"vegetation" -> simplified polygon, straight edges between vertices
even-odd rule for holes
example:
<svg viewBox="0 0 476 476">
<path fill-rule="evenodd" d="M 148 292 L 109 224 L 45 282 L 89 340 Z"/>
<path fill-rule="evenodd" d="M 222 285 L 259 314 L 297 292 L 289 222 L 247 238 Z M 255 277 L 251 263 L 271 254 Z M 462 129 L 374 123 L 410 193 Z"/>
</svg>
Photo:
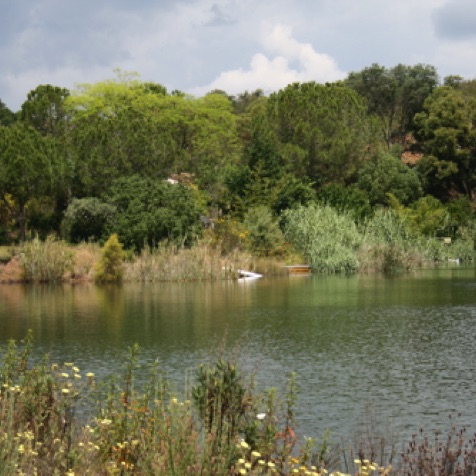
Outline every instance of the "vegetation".
<svg viewBox="0 0 476 476">
<path fill-rule="evenodd" d="M 21 249 L 20 260 L 23 271 L 23 276 L 26 281 L 39 282 L 57 282 L 62 281 L 66 272 L 71 272 L 73 264 L 73 256 L 71 252 L 63 242 L 57 240 L 51 235 L 43 242 L 37 237 L 31 241 L 24 244 Z"/>
<path fill-rule="evenodd" d="M 440 81 L 435 67 L 421 64 L 388 68 L 375 64 L 336 83 L 322 85 L 314 82 L 294 83 L 266 97 L 262 90 L 231 96 L 224 91 L 213 91 L 199 99 L 177 91 L 170 92 L 158 83 L 142 82 L 137 74 L 117 70 L 115 79 L 80 85 L 74 92 L 54 85 L 40 85 L 29 93 L 19 112 L 13 114 L 0 100 L 0 244 L 9 245 L 56 233 L 74 244 L 86 241 L 102 243 L 115 232 L 131 257 L 147 247 L 152 254 L 170 244 L 178 251 L 199 246 L 204 232 L 225 253 L 246 252 L 258 257 L 287 259 L 296 252 L 304 253 L 316 270 L 346 271 L 378 267 L 384 262 L 379 258 L 369 267 L 366 261 L 376 251 L 361 239 L 339 248 L 339 233 L 349 237 L 353 229 L 363 230 L 381 208 L 395 210 L 419 238 L 410 240 L 416 259 L 384 259 L 393 266 L 419 264 L 422 260 L 447 259 L 450 249 L 459 250 L 457 258 L 472 259 L 476 208 L 475 153 L 476 81 L 453 76 Z M 323 205 L 336 209 L 309 227 L 334 230 L 336 246 L 311 252 L 286 224 L 301 206 L 320 211 Z M 452 244 L 445 252 L 433 243 L 435 239 L 451 238 Z M 421 242 L 426 238 L 430 252 L 421 257 Z M 393 244 L 393 251 L 403 249 L 401 244 Z M 327 257 L 316 257 L 322 250 Z M 330 257 L 334 251 L 342 256 Z"/>
<path fill-rule="evenodd" d="M 395 449 L 397 442 L 381 437 L 377 429 L 372 433 L 363 433 L 357 442 L 335 442 L 327 432 L 318 439 L 301 437 L 294 432 L 297 409 L 297 384 L 293 374 L 289 378 L 287 388 L 280 392 L 275 389 L 257 391 L 254 379 L 241 371 L 236 358 L 225 354 L 199 367 L 191 377 L 191 389 L 180 394 L 173 391 L 154 363 L 146 370 L 141 362 L 142 384 L 139 384 L 138 346 L 132 346 L 125 361 L 123 375 L 99 380 L 94 373 L 77 367 L 73 362 L 52 363 L 47 356 L 36 362 L 32 357 L 32 337 L 30 332 L 22 343 L 11 341 L 0 353 L 0 475 L 35 474 L 39 476 L 86 474 L 157 475 L 185 474 L 227 476 L 242 475 L 261 476 L 279 474 L 284 476 L 299 475 L 408 475 L 435 474 L 459 476 L 476 474 L 476 445 L 453 421 L 447 434 L 429 436 L 421 429 L 399 453 Z"/>
<path fill-rule="evenodd" d="M 119 241 L 117 234 L 113 234 L 106 242 L 102 250 L 100 259 L 96 265 L 95 274 L 95 280 L 97 283 L 120 282 L 123 276 L 123 267 L 124 253 L 122 245 Z"/>
</svg>

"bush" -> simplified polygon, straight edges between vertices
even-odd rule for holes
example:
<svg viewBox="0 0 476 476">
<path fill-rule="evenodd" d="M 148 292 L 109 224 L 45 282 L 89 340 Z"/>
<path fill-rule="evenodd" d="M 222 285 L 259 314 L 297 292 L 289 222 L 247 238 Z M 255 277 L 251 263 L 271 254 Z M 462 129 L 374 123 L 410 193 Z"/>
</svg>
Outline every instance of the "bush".
<svg viewBox="0 0 476 476">
<path fill-rule="evenodd" d="M 279 254 L 283 252 L 284 240 L 283 234 L 277 222 L 273 217 L 270 210 L 264 206 L 260 206 L 255 208 L 251 208 L 246 214 L 244 218 L 244 225 L 247 231 L 247 244 L 251 252 L 257 256 L 269 256 Z"/>
<path fill-rule="evenodd" d="M 113 234 L 105 244 L 102 250 L 101 257 L 96 266 L 95 275 L 95 280 L 98 283 L 113 282 L 121 281 L 123 276 L 123 267 L 124 253 L 122 245 L 119 241 L 117 234 Z"/>
<path fill-rule="evenodd" d="M 140 250 L 146 245 L 153 247 L 164 240 L 182 244 L 191 244 L 201 232 L 200 211 L 200 205 L 191 188 L 180 184 L 173 185 L 162 180 L 149 179 L 133 175 L 135 176 L 121 178 L 114 182 L 105 199 L 117 208 L 116 220 L 113 225 L 108 227 L 109 232 L 118 234 L 125 247 Z"/>
<path fill-rule="evenodd" d="M 101 239 L 106 229 L 112 225 L 116 212 L 116 208 L 109 204 L 102 202 L 96 198 L 85 198 L 81 199 L 73 199 L 65 212 L 61 226 L 62 234 L 66 239 L 73 243 L 79 243 L 83 241 L 97 241 Z"/>
</svg>

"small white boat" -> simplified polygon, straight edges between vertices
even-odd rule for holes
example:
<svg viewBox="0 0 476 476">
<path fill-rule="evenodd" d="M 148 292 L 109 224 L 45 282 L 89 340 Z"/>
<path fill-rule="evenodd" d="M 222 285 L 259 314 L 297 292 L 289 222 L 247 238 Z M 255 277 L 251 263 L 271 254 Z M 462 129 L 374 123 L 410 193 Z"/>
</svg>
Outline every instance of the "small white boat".
<svg viewBox="0 0 476 476">
<path fill-rule="evenodd" d="M 238 280 L 248 280 L 255 279 L 263 277 L 263 275 L 261 274 L 248 271 L 244 270 L 237 270 L 239 276 Z"/>
</svg>

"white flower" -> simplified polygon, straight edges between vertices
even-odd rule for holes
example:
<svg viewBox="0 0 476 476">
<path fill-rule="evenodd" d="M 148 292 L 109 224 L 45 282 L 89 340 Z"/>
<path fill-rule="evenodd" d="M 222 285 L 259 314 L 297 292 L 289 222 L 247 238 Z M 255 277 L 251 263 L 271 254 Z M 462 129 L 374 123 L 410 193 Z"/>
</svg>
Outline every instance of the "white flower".
<svg viewBox="0 0 476 476">
<path fill-rule="evenodd" d="M 266 417 L 266 413 L 260 413 L 256 415 L 256 417 L 258 420 L 262 420 Z"/>
</svg>

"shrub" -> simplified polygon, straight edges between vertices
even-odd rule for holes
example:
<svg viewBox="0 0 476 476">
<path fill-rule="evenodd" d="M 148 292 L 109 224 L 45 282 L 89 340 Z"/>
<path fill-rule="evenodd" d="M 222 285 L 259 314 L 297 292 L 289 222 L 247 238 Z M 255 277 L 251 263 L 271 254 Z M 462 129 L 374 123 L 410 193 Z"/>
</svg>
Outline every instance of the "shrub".
<svg viewBox="0 0 476 476">
<path fill-rule="evenodd" d="M 162 180 L 144 178 L 135 175 L 116 180 L 110 189 L 105 199 L 117 208 L 116 220 L 112 226 L 108 227 L 109 232 L 117 233 L 125 247 L 140 250 L 146 245 L 155 246 L 163 240 L 187 245 L 192 243 L 201 233 L 200 211 L 200 204 L 192 189 L 184 185 L 178 184 L 174 185 Z"/>
<path fill-rule="evenodd" d="M 20 255 L 20 261 L 23 271 L 24 277 L 27 281 L 42 282 L 54 282 L 62 280 L 66 272 L 72 271 L 74 260 L 72 252 L 67 248 L 65 243 L 56 239 L 50 234 L 44 242 L 37 237 L 31 241 L 23 244 Z"/>
<path fill-rule="evenodd" d="M 83 241 L 98 241 L 103 235 L 106 228 L 112 225 L 116 212 L 116 208 L 109 204 L 102 202 L 97 198 L 85 198 L 81 199 L 73 199 L 65 212 L 61 226 L 62 234 L 69 241 L 75 243 L 79 243 Z"/>
<path fill-rule="evenodd" d="M 113 234 L 105 244 L 102 250 L 101 257 L 96 266 L 95 273 L 95 281 L 99 283 L 121 281 L 123 274 L 123 267 L 124 253 L 122 245 L 119 241 L 117 234 Z"/>
<path fill-rule="evenodd" d="M 284 238 L 283 234 L 277 222 L 273 217 L 271 212 L 266 206 L 260 206 L 255 208 L 251 208 L 246 214 L 244 218 L 244 224 L 247 230 L 247 241 L 250 251 L 257 256 L 267 256 L 279 254 L 283 252 Z"/>
</svg>

